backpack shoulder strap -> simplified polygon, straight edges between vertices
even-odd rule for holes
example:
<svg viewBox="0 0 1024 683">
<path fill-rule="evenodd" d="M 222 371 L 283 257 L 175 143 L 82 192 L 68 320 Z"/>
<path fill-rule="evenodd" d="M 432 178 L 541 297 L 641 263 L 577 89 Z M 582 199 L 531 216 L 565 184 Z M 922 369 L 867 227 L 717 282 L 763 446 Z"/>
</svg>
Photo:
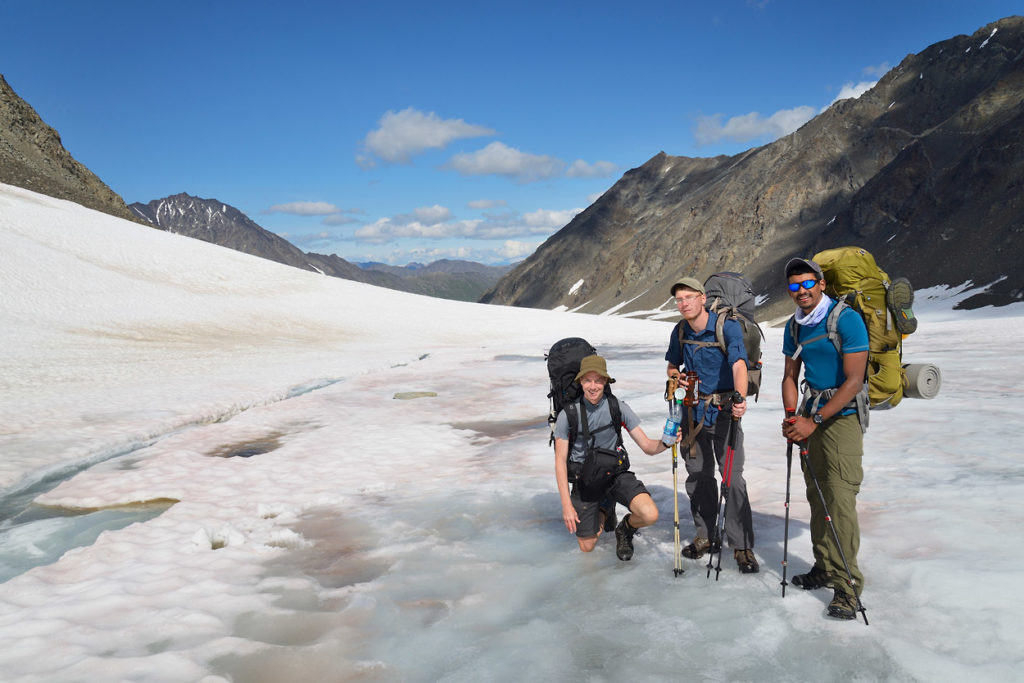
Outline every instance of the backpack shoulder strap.
<svg viewBox="0 0 1024 683">
<path fill-rule="evenodd" d="M 794 315 L 787 323 L 787 333 L 791 336 L 797 348 L 791 358 L 797 359 L 806 345 L 827 337 L 841 356 L 842 352 L 842 342 L 838 330 L 838 319 L 843 310 L 850 307 L 841 298 L 829 313 L 826 319 L 826 332 L 800 342 Z"/>
<path fill-rule="evenodd" d="M 842 355 L 842 341 L 838 329 L 838 321 L 839 317 L 844 310 L 850 307 L 844 299 L 839 299 L 836 304 L 830 312 L 826 321 L 826 330 L 828 338 L 833 344 L 838 354 Z"/>
<path fill-rule="evenodd" d="M 611 416 L 612 423 L 616 429 L 618 444 L 616 445 L 620 446 L 623 445 L 622 431 L 623 423 L 621 412 L 621 408 L 618 399 L 613 395 L 606 396 L 609 403 L 609 409 Z"/>
<path fill-rule="evenodd" d="M 716 341 L 701 341 L 684 338 L 683 324 L 687 321 L 680 321 L 678 328 L 679 341 L 681 345 L 685 344 L 700 347 L 715 347 L 720 349 L 723 353 L 727 353 L 723 330 L 725 319 L 724 314 L 718 313 L 715 329 Z"/>
<path fill-rule="evenodd" d="M 724 334 L 724 325 L 727 317 L 724 310 L 717 313 L 715 329 L 716 341 L 718 346 L 723 354 L 727 355 L 727 347 Z"/>
<path fill-rule="evenodd" d="M 566 414 L 568 426 L 568 431 L 569 453 L 571 453 L 576 434 L 580 427 L 580 420 L 579 418 L 580 412 L 577 408 L 576 403 L 571 402 L 564 405 L 563 410 Z M 583 430 L 586 431 L 586 425 L 583 425 Z"/>
</svg>

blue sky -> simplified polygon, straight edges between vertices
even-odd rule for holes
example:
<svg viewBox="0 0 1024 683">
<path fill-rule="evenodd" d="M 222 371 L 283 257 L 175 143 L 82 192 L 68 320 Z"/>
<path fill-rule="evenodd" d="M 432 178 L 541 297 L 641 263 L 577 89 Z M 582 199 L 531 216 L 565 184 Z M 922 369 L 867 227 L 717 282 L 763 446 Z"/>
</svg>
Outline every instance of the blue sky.
<svg viewBox="0 0 1024 683">
<path fill-rule="evenodd" d="M 227 202 L 304 250 L 399 264 L 455 257 L 499 264 L 522 259 L 628 171 L 661 151 L 682 157 L 732 154 L 786 135 L 842 95 L 858 94 L 910 53 L 1020 11 L 1018 2 L 987 0 L 815 2 L 773 0 L 700 2 L 376 2 L 85 2 L 0 0 L 0 74 L 62 137 L 65 147 L 131 204 L 182 192 Z"/>
</svg>

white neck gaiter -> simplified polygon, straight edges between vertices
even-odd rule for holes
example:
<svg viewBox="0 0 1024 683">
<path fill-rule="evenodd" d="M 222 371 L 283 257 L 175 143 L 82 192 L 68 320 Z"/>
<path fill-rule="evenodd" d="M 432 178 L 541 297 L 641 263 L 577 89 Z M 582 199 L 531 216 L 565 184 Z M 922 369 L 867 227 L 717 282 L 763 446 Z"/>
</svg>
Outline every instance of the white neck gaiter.
<svg viewBox="0 0 1024 683">
<path fill-rule="evenodd" d="M 805 314 L 802 309 L 797 309 L 795 315 L 795 320 L 797 324 L 808 326 L 812 326 L 817 324 L 825 318 L 832 300 L 828 295 L 823 295 L 817 306 L 809 313 Z"/>
</svg>

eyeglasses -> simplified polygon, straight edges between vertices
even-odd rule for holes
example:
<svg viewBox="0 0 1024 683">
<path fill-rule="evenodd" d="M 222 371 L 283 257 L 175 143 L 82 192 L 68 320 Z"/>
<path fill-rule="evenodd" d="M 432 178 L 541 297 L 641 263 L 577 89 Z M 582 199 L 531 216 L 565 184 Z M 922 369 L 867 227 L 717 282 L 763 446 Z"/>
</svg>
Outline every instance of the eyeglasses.
<svg viewBox="0 0 1024 683">
<path fill-rule="evenodd" d="M 801 287 L 807 290 L 811 289 L 819 282 L 815 279 L 808 279 L 798 283 L 789 283 L 788 286 L 789 291 L 794 293 L 799 291 Z"/>
<path fill-rule="evenodd" d="M 683 296 L 675 298 L 675 304 L 680 305 L 686 303 L 698 301 L 702 295 L 696 294 L 695 295 Z"/>
</svg>

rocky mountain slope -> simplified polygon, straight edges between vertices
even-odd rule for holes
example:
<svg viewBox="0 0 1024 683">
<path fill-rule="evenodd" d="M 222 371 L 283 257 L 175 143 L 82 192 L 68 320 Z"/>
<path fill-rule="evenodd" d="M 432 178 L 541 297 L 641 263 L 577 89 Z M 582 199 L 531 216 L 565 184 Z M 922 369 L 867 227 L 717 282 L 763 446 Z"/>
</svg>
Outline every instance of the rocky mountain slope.
<svg viewBox="0 0 1024 683">
<path fill-rule="evenodd" d="M 495 284 L 508 269 L 464 262 L 442 261 L 427 266 L 403 268 L 373 264 L 368 268 L 361 267 L 337 256 L 303 252 L 285 239 L 263 228 L 238 209 L 216 199 L 206 199 L 181 193 L 145 203 L 134 203 L 128 207 L 136 217 L 155 227 L 209 242 L 295 267 L 397 290 L 456 300 L 474 301 Z"/>
<path fill-rule="evenodd" d="M 114 192 L 87 168 L 74 159 L 64 147 L 58 133 L 41 119 L 33 108 L 20 98 L 0 74 L 0 182 L 20 187 L 51 196 L 72 201 L 87 207 L 120 217 L 134 220 L 121 197 Z"/>
<path fill-rule="evenodd" d="M 822 248 L 854 244 L 870 249 L 892 276 L 907 275 L 917 287 L 945 284 L 1000 282 L 970 300 L 970 306 L 1024 299 L 1024 269 L 1020 269 L 1024 224 L 1024 17 L 1011 17 L 982 28 L 970 36 L 957 36 L 907 57 L 860 98 L 839 101 L 792 134 L 773 143 L 734 156 L 709 158 L 674 157 L 661 153 L 626 174 L 599 199 L 548 240 L 480 300 L 487 302 L 546 308 L 561 306 L 596 313 L 618 307 L 618 313 L 671 310 L 669 286 L 684 274 L 704 277 L 718 270 L 739 270 L 749 276 L 756 291 L 766 298 L 759 317 L 777 316 L 791 307 L 781 287 L 781 267 L 793 255 L 810 255 Z"/>
</svg>

